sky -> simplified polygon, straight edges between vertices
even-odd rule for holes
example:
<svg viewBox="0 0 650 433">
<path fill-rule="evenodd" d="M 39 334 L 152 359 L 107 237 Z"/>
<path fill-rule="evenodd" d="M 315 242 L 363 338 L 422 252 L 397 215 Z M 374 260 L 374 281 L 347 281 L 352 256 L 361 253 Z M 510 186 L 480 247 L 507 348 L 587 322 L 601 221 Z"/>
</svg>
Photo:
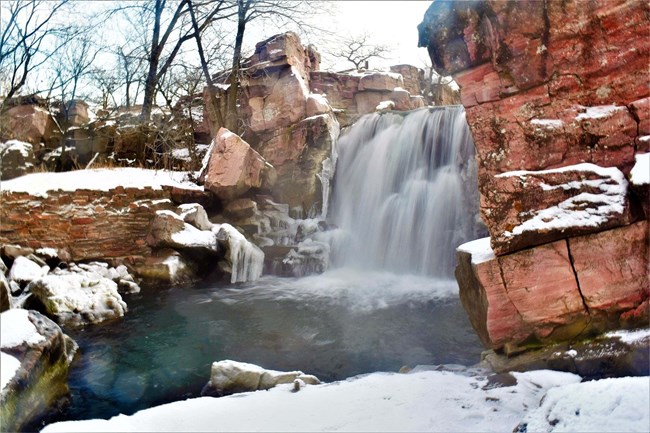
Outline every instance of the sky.
<svg viewBox="0 0 650 433">
<path fill-rule="evenodd" d="M 408 63 L 420 67 L 424 67 L 430 62 L 426 48 L 417 48 L 418 37 L 417 26 L 422 20 L 426 11 L 430 5 L 432 1 L 427 0 L 423 1 L 334 1 L 339 13 L 332 20 L 334 29 L 343 34 L 349 31 L 356 33 L 368 33 L 377 44 L 387 45 L 391 47 L 390 58 L 373 62 L 370 67 L 385 67 L 396 64 Z"/>
<path fill-rule="evenodd" d="M 333 39 L 353 35 L 368 34 L 373 44 L 387 46 L 389 51 L 385 59 L 373 59 L 370 63 L 370 68 L 386 68 L 391 65 L 407 63 L 420 67 L 424 67 L 430 62 L 426 49 L 417 47 L 418 37 L 417 26 L 422 20 L 425 12 L 431 4 L 430 0 L 422 1 L 332 1 L 332 13 L 328 20 L 317 16 L 314 24 L 332 33 Z M 348 69 L 353 65 L 348 62 L 335 59 L 327 54 L 328 45 L 336 42 L 325 40 L 321 37 L 308 38 L 307 42 L 314 44 L 322 56 L 321 68 L 336 70 Z M 254 45 L 255 34 L 250 34 L 248 42 Z"/>
</svg>

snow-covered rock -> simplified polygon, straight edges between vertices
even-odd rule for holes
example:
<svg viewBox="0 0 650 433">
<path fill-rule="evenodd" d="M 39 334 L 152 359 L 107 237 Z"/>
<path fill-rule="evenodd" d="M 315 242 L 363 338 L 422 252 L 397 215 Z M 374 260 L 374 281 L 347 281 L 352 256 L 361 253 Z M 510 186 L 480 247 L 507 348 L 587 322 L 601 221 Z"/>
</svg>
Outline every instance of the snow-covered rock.
<svg viewBox="0 0 650 433">
<path fill-rule="evenodd" d="M 496 255 L 500 255 L 532 246 L 571 236 L 596 232 L 633 222 L 627 197 L 628 183 L 623 173 L 615 167 L 603 168 L 593 164 L 584 163 L 555 169 L 536 171 L 513 171 L 491 177 L 489 181 L 491 194 L 486 198 L 490 205 L 482 206 L 482 212 L 492 238 L 492 246 Z"/>
<path fill-rule="evenodd" d="M 17 140 L 10 140 L 5 143 L 0 143 L 0 161 L 2 162 L 0 166 L 0 179 L 7 180 L 15 178 L 31 172 L 35 167 L 36 162 L 34 145 L 29 143 Z"/>
<path fill-rule="evenodd" d="M 123 316 L 127 310 L 127 306 L 118 292 L 118 288 L 116 283 L 93 272 L 82 272 L 78 273 L 66 271 L 59 271 L 33 281 L 27 286 L 27 290 L 44 305 L 46 312 L 58 322 L 75 326 L 96 323 Z"/>
<path fill-rule="evenodd" d="M 49 272 L 49 267 L 40 265 L 29 259 L 23 256 L 20 256 L 15 259 L 8 276 L 10 279 L 22 284 L 28 283 L 45 275 Z"/>
<path fill-rule="evenodd" d="M 179 205 L 178 207 L 180 214 L 181 218 L 187 223 L 192 225 L 200 230 L 211 230 L 213 224 L 209 220 L 208 216 L 204 208 L 200 204 L 192 203 Z"/>
<path fill-rule="evenodd" d="M 78 346 L 51 320 L 37 312 L 20 309 L 13 309 L 0 314 L 0 346 L 1 351 L 0 368 L 0 417 L 3 431 L 22 431 L 25 425 L 36 418 L 42 416 L 58 405 L 68 392 L 67 381 L 69 366 Z"/>
<path fill-rule="evenodd" d="M 244 392 L 270 389 L 281 384 L 294 384 L 297 380 L 300 385 L 304 384 L 313 385 L 320 384 L 320 380 L 312 375 L 307 375 L 300 371 L 283 372 L 279 371 L 265 369 L 257 365 L 229 360 L 214 362 L 211 367 L 211 374 L 210 379 L 202 391 L 202 395 L 216 395 L 220 396 Z"/>
<path fill-rule="evenodd" d="M 581 383 L 570 384 L 551 389 L 545 395 L 540 406 L 527 414 L 515 431 L 520 432 L 606 432 L 611 431 L 644 432 L 650 431 L 650 381 L 648 377 L 626 377 L 622 378 L 613 378 Z"/>
<path fill-rule="evenodd" d="M 164 247 L 176 249 L 187 249 L 200 250 L 212 255 L 218 251 L 218 244 L 215 235 L 209 230 L 201 230 L 183 221 L 183 217 L 171 211 L 160 210 L 156 212 L 156 216 L 151 225 L 151 229 L 148 238 L 148 243 L 154 247 Z"/>
</svg>

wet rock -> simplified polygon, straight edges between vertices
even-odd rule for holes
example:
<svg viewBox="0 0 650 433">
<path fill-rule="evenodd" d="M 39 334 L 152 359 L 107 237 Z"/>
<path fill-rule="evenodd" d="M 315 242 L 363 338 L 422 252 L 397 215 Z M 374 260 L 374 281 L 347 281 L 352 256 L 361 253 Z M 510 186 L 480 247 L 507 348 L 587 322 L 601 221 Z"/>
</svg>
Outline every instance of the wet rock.
<svg viewBox="0 0 650 433">
<path fill-rule="evenodd" d="M 227 204 L 224 210 L 224 215 L 228 218 L 230 218 L 236 221 L 245 219 L 253 217 L 257 212 L 257 204 L 254 200 L 244 198 L 235 200 Z"/>
<path fill-rule="evenodd" d="M 199 280 L 200 270 L 195 262 L 187 259 L 177 251 L 163 248 L 158 250 L 143 263 L 136 268 L 136 272 L 146 282 L 158 284 L 160 283 L 173 284 L 185 284 Z"/>
<path fill-rule="evenodd" d="M 12 308 L 12 295 L 10 286 L 3 272 L 0 272 L 0 312 L 2 312 Z"/>
<path fill-rule="evenodd" d="M 21 431 L 28 423 L 32 423 L 58 406 L 68 394 L 67 380 L 70 363 L 77 349 L 76 343 L 61 331 L 56 324 L 38 312 L 14 309 L 4 312 L 0 315 L 2 335 L 3 388 L 0 394 L 0 417 L 3 431 Z M 5 368 L 15 367 L 5 386 L 4 381 Z"/>
<path fill-rule="evenodd" d="M 481 365 L 486 365 L 492 370 L 500 374 L 513 371 L 525 371 L 547 369 L 576 373 L 586 379 L 598 379 L 608 377 L 639 376 L 647 376 L 650 372 L 649 362 L 650 348 L 650 332 L 646 328 L 632 331 L 616 331 L 600 335 L 591 339 L 579 340 L 552 345 L 513 356 L 509 356 L 491 350 L 483 353 Z"/>
<path fill-rule="evenodd" d="M 291 384 L 298 380 L 306 384 L 313 385 L 320 384 L 320 381 L 314 376 L 305 374 L 300 371 L 286 372 L 265 369 L 256 365 L 228 360 L 223 361 L 214 362 L 211 367 L 210 381 L 206 384 L 201 394 L 206 395 L 222 396 L 236 393 L 270 389 L 281 384 Z"/>
<path fill-rule="evenodd" d="M 273 167 L 269 165 L 261 155 L 251 148 L 249 144 L 236 135 L 224 128 L 221 128 L 214 140 L 214 145 L 205 171 L 201 173 L 200 179 L 208 189 L 224 200 L 231 200 L 237 198 L 252 188 L 259 188 L 266 186 L 265 181 L 270 177 L 269 173 L 273 171 Z"/>
</svg>

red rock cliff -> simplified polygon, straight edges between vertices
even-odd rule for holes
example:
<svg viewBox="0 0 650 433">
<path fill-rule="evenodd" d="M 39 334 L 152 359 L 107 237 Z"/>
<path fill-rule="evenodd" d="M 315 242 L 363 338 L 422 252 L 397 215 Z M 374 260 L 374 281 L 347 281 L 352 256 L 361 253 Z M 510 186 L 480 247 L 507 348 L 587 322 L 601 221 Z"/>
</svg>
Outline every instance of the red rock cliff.
<svg viewBox="0 0 650 433">
<path fill-rule="evenodd" d="M 644 195 L 631 192 L 626 178 L 635 162 L 635 154 L 648 152 L 650 129 L 650 4 L 635 0 L 581 1 L 487 1 L 434 1 L 420 26 L 420 46 L 427 46 L 435 70 L 444 74 L 452 74 L 461 88 L 461 97 L 477 149 L 482 217 L 490 232 L 493 255 L 477 259 L 476 246 L 460 252 L 459 280 L 463 302 L 474 325 L 486 345 L 494 348 L 553 340 L 563 340 L 613 327 L 630 325 L 630 317 L 647 324 L 648 286 L 648 226 L 641 211 Z"/>
</svg>

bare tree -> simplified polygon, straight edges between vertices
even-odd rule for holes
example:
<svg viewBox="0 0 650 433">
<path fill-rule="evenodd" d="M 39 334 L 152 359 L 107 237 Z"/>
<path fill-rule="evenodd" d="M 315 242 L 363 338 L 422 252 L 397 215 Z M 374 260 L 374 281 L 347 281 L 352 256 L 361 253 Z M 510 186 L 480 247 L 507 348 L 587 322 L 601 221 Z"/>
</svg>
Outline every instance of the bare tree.
<svg viewBox="0 0 650 433">
<path fill-rule="evenodd" d="M 203 1 L 196 5 L 195 11 L 206 11 L 196 18 L 197 24 L 196 28 L 189 23 L 188 8 L 189 0 L 180 0 L 169 6 L 166 0 L 155 0 L 152 10 L 149 3 L 145 3 L 144 10 L 152 14 L 153 20 L 152 32 L 148 54 L 148 69 L 144 86 L 144 98 L 141 116 L 143 120 L 149 120 L 157 89 L 157 83 L 170 67 L 185 42 L 195 38 L 195 32 L 201 33 L 211 24 L 217 20 L 230 18 L 228 11 L 233 4 L 224 0 L 210 1 Z M 166 47 L 171 49 L 166 51 Z"/>
<path fill-rule="evenodd" d="M 29 75 L 37 68 L 47 62 L 51 55 L 59 49 L 74 36 L 70 26 L 55 24 L 55 17 L 62 12 L 69 0 L 60 0 L 56 2 L 35 0 L 25 1 L 13 1 L 3 0 L 0 4 L 0 74 L 5 78 L 3 85 L 7 88 L 6 100 L 17 94 L 26 83 Z M 57 41 L 53 43 L 56 35 Z M 46 49 L 49 42 L 51 46 Z"/>
<path fill-rule="evenodd" d="M 377 58 L 383 59 L 385 55 L 389 52 L 389 46 L 383 45 L 371 44 L 369 34 L 363 33 L 347 37 L 343 40 L 339 49 L 331 51 L 330 54 L 335 57 L 344 59 L 352 63 L 357 70 L 363 67 L 368 67 L 368 63 L 370 59 Z"/>
</svg>

